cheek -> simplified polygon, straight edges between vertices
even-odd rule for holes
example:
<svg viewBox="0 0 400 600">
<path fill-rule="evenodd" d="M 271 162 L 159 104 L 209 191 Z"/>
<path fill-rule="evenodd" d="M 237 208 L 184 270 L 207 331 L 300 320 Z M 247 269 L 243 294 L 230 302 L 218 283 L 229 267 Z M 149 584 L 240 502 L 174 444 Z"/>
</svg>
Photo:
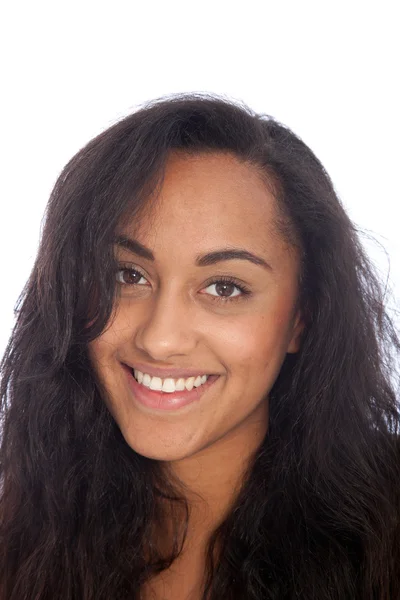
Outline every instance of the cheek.
<svg viewBox="0 0 400 600">
<path fill-rule="evenodd" d="M 272 311 L 267 314 L 254 314 L 246 316 L 246 318 L 226 323 L 215 331 L 214 346 L 228 370 L 237 373 L 252 373 L 262 368 L 264 373 L 266 368 L 274 373 L 279 369 L 286 354 L 290 327 L 290 315 L 285 311 Z"/>
<path fill-rule="evenodd" d="M 128 311 L 119 308 L 117 308 L 104 329 L 103 333 L 95 340 L 91 344 L 93 355 L 105 357 L 110 356 L 123 344 L 131 338 L 133 329 L 132 318 Z"/>
<path fill-rule="evenodd" d="M 90 360 L 100 380 L 107 385 L 111 383 L 115 378 L 115 363 L 120 349 L 125 340 L 129 338 L 129 332 L 128 328 L 123 326 L 123 322 L 119 319 L 115 319 L 109 322 L 104 331 L 98 338 L 89 343 L 88 348 L 88 352 Z"/>
</svg>

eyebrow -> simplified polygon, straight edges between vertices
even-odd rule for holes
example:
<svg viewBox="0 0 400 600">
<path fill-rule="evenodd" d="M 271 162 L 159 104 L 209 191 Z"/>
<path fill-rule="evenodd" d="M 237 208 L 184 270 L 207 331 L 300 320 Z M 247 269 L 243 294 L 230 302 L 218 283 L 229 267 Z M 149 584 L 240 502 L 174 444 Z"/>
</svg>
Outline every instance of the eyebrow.
<svg viewBox="0 0 400 600">
<path fill-rule="evenodd" d="M 244 249 L 238 248 L 223 248 L 203 255 L 196 256 L 195 264 L 200 267 L 213 265 L 222 261 L 231 260 L 246 260 L 252 263 L 272 271 L 272 267 L 262 258 Z M 135 240 L 127 237 L 118 235 L 114 239 L 115 244 L 137 255 L 150 261 L 156 260 L 151 250 L 147 248 Z"/>
</svg>

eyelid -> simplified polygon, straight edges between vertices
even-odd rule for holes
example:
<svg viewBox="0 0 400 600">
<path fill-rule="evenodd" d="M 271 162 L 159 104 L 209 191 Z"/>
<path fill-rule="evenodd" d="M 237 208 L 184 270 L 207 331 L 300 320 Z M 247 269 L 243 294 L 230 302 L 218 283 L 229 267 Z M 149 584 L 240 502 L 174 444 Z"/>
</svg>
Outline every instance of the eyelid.
<svg viewBox="0 0 400 600">
<path fill-rule="evenodd" d="M 149 277 L 147 273 L 140 267 L 132 263 L 128 263 L 118 262 L 115 272 L 116 274 L 124 270 L 129 271 L 135 271 L 141 275 L 149 284 L 150 282 Z M 119 282 L 119 285 L 123 287 L 133 287 L 139 284 L 133 284 L 123 283 Z M 139 287 L 143 287 L 142 283 Z"/>
<path fill-rule="evenodd" d="M 236 301 L 245 299 L 251 296 L 252 293 L 248 286 L 241 281 L 231 276 L 224 276 L 216 276 L 207 282 L 202 289 L 203 290 L 212 285 L 219 283 L 223 283 L 230 284 L 237 288 L 240 292 L 240 294 L 233 296 L 215 296 L 211 294 L 206 294 L 214 301 L 221 302 Z"/>
<path fill-rule="evenodd" d="M 243 288 L 249 291 L 251 291 L 250 290 L 247 284 L 240 279 L 232 275 L 218 275 L 218 274 L 209 278 L 204 285 L 204 287 L 208 287 L 210 285 L 214 283 L 222 282 L 231 283 L 234 285 L 238 286 L 239 288 Z"/>
<path fill-rule="evenodd" d="M 123 269 L 129 270 L 133 270 L 138 272 L 144 277 L 148 280 L 149 276 L 144 269 L 134 263 L 117 262 L 117 270 L 125 270 Z"/>
</svg>

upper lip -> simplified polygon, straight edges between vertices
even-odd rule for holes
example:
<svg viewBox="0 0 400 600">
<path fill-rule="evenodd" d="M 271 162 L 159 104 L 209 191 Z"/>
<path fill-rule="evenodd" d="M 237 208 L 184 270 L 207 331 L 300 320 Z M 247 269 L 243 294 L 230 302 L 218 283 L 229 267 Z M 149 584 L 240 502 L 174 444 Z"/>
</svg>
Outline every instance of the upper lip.
<svg viewBox="0 0 400 600">
<path fill-rule="evenodd" d="M 138 370 L 142 372 L 142 373 L 146 373 L 152 376 L 159 377 L 162 379 L 171 378 L 175 379 L 182 378 L 196 377 L 200 375 L 206 375 L 211 374 L 206 371 L 204 371 L 197 369 L 181 369 L 172 367 L 164 368 L 157 367 L 146 365 L 139 363 L 132 364 L 125 362 L 123 363 L 132 369 Z"/>
</svg>

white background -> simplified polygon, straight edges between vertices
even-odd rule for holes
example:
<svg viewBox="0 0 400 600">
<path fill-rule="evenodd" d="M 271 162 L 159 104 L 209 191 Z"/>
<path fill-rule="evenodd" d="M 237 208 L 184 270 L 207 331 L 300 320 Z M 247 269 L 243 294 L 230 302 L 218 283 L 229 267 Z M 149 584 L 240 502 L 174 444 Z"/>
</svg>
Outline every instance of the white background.
<svg viewBox="0 0 400 600">
<path fill-rule="evenodd" d="M 146 1 L 14 1 L 3 4 L 0 17 L 1 102 L 0 251 L 1 282 L 0 291 L 0 356 L 4 350 L 13 322 L 13 307 L 31 269 L 39 240 L 41 219 L 51 189 L 63 165 L 88 140 L 145 101 L 173 92 L 196 91 L 214 92 L 243 101 L 257 111 L 273 115 L 298 133 L 324 163 L 342 200 L 354 221 L 377 239 L 381 246 L 369 243 L 367 248 L 385 280 L 390 265 L 390 279 L 394 292 L 393 307 L 400 297 L 399 185 L 398 178 L 400 124 L 398 2 L 307 1 L 287 2 L 280 0 L 217 1 Z"/>
</svg>

